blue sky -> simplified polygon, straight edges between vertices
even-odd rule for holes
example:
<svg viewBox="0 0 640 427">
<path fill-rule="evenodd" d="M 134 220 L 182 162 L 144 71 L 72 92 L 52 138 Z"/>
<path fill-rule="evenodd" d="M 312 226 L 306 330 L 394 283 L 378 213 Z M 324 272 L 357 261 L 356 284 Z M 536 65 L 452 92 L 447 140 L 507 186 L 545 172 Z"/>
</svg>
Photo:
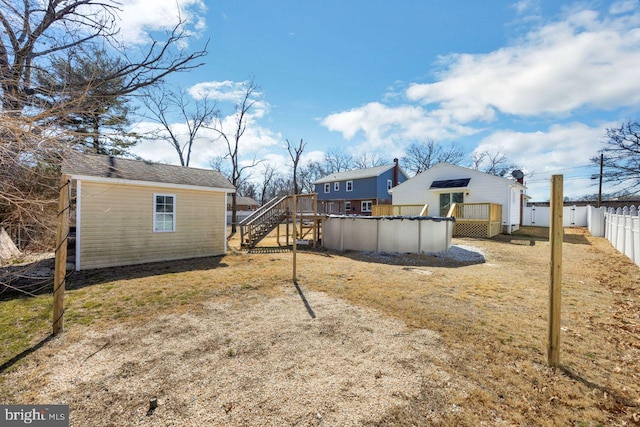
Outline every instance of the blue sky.
<svg viewBox="0 0 640 427">
<path fill-rule="evenodd" d="M 252 76 L 260 87 L 260 100 L 250 119 L 241 154 L 248 161 L 254 157 L 273 163 L 283 171 L 287 168 L 286 140 L 308 142 L 303 161 L 320 160 L 326 151 L 342 149 L 353 155 L 375 155 L 391 162 L 394 157 L 401 157 L 409 143 L 432 140 L 445 145 L 454 142 L 464 147 L 469 164 L 473 150 L 502 152 L 525 172 L 525 181 L 534 200 L 548 200 L 550 174 L 565 174 L 565 195 L 570 197 L 597 192 L 589 159 L 597 154 L 607 128 L 640 118 L 640 5 L 637 0 L 573 2 L 538 0 L 506 1 L 336 1 L 256 1 L 133 0 L 123 2 L 122 21 L 123 33 L 130 42 L 144 42 L 146 33 L 166 29 L 180 10 L 194 36 L 187 48 L 197 48 L 210 39 L 205 67 L 172 77 L 172 82 L 198 97 L 205 93 L 217 100 L 223 116 L 231 115 L 240 84 Z M 212 141 L 214 135 L 204 132 L 195 144 L 191 166 L 208 167 L 210 159 L 225 152 L 223 145 Z M 146 142 L 134 151 L 149 160 L 177 163 L 177 155 L 168 144 Z M 141 130 L 153 126 L 149 123 L 139 123 Z"/>
</svg>

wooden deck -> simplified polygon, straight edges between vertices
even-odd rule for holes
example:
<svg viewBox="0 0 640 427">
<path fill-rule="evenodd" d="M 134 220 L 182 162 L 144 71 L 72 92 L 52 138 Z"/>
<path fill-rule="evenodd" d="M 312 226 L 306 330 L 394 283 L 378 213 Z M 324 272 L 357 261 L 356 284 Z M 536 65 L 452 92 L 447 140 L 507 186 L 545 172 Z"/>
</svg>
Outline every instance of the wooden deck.
<svg viewBox="0 0 640 427">
<path fill-rule="evenodd" d="M 457 203 L 452 205 L 447 216 L 454 217 L 456 221 L 454 228 L 453 235 L 457 237 L 472 237 L 491 238 L 501 233 L 502 223 L 502 205 L 491 203 Z"/>
</svg>

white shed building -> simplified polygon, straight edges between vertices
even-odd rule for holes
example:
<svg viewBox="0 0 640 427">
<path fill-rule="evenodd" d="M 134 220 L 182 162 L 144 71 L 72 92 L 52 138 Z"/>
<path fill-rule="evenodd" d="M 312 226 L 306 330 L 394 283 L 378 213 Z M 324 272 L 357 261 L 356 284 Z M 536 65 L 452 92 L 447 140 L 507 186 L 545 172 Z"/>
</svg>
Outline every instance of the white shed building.
<svg viewBox="0 0 640 427">
<path fill-rule="evenodd" d="M 400 184 L 392 189 L 392 205 L 429 204 L 429 216 L 446 216 L 452 203 L 490 203 L 502 205 L 502 232 L 509 234 L 520 227 L 524 191 L 526 187 L 520 182 L 515 179 L 509 179 L 489 174 L 452 164 L 440 163 Z M 515 175 L 521 177 L 520 173 Z"/>
</svg>

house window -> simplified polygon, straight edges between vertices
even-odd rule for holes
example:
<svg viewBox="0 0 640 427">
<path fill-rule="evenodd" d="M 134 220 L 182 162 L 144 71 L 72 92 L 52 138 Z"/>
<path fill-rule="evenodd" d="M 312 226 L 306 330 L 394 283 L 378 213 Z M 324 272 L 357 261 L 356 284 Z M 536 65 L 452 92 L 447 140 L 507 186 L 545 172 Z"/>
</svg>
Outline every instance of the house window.
<svg viewBox="0 0 640 427">
<path fill-rule="evenodd" d="M 345 211 L 347 212 L 351 211 L 351 201 L 345 201 Z"/>
<path fill-rule="evenodd" d="M 439 205 L 440 209 L 440 216 L 443 217 L 447 215 L 449 211 L 452 204 L 457 203 L 464 203 L 464 192 L 455 192 L 453 193 L 441 193 L 439 197 L 440 201 Z"/>
<path fill-rule="evenodd" d="M 334 185 L 334 191 L 337 191 L 335 192 L 339 191 L 340 185 L 340 183 L 339 182 L 335 182 Z"/>
<path fill-rule="evenodd" d="M 393 187 L 393 181 L 389 179 L 387 181 L 387 190 L 391 190 Z"/>
<path fill-rule="evenodd" d="M 362 201 L 361 204 L 361 212 L 371 212 L 372 210 L 372 201 Z"/>
<path fill-rule="evenodd" d="M 167 194 L 154 194 L 153 221 L 153 232 L 174 232 L 176 228 L 176 220 L 175 216 L 176 210 L 176 196 Z"/>
<path fill-rule="evenodd" d="M 353 181 L 346 181 L 346 191 L 351 192 L 349 191 L 353 191 Z"/>
<path fill-rule="evenodd" d="M 324 186 L 324 193 L 330 193 L 330 185 L 329 183 L 325 183 Z"/>
</svg>

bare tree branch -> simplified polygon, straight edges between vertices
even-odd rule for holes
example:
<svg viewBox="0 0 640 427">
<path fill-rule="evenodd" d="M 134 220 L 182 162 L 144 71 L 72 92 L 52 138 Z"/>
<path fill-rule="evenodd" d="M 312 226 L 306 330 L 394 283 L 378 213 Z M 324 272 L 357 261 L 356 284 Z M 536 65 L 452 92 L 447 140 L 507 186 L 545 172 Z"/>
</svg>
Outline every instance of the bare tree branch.
<svg viewBox="0 0 640 427">
<path fill-rule="evenodd" d="M 603 143 L 604 147 L 598 152 L 603 154 L 603 179 L 607 182 L 617 184 L 623 184 L 625 193 L 635 191 L 640 187 L 640 122 L 636 121 L 630 121 L 617 128 L 609 128 L 606 132 L 606 139 Z M 596 164 L 600 164 L 600 156 L 592 157 L 591 161 Z"/>
<path fill-rule="evenodd" d="M 298 183 L 298 170 L 300 159 L 306 145 L 301 138 L 297 147 L 291 144 L 288 139 L 286 139 L 287 145 L 287 149 L 290 157 L 292 161 L 292 176 L 293 190 L 294 194 L 301 194 L 301 189 Z"/>
<path fill-rule="evenodd" d="M 154 91 L 147 91 L 146 95 L 143 100 L 148 112 L 148 117 L 159 124 L 161 128 L 151 133 L 150 138 L 167 141 L 176 151 L 182 166 L 189 166 L 194 143 L 199 137 L 199 132 L 210 125 L 218 116 L 217 105 L 206 96 L 192 102 L 185 90 L 171 90 L 167 85 L 163 85 Z M 176 126 L 185 125 L 187 129 L 186 134 L 176 134 Z M 182 120 L 178 123 L 173 123 L 172 118 L 172 112 L 177 112 L 177 116 Z"/>
<path fill-rule="evenodd" d="M 405 156 L 401 159 L 404 169 L 413 174 L 421 173 L 439 163 L 458 164 L 462 162 L 464 155 L 463 149 L 453 143 L 446 149 L 432 140 L 421 143 L 413 143 L 407 148 Z"/>
<path fill-rule="evenodd" d="M 109 44 L 123 58 L 122 65 L 101 77 L 103 82 L 118 81 L 122 83 L 117 93 L 109 94 L 113 96 L 129 95 L 143 88 L 156 83 L 171 73 L 190 70 L 201 65 L 200 59 L 206 55 L 206 44 L 203 50 L 189 53 L 178 47 L 189 35 L 184 31 L 185 22 L 180 20 L 164 40 L 154 40 L 146 50 L 134 55 L 132 51 L 125 48 L 118 41 L 117 15 L 120 3 L 114 0 L 28 0 L 16 1 L 2 0 L 0 4 L 0 25 L 3 30 L 0 34 L 0 102 L 2 111 L 20 115 L 26 107 L 42 108 L 40 95 L 50 96 L 49 88 L 41 86 L 34 76 L 34 70 L 45 72 L 57 54 L 73 51 L 89 44 Z"/>
<path fill-rule="evenodd" d="M 233 134 L 229 134 L 224 130 L 222 120 L 218 117 L 217 125 L 210 128 L 217 133 L 219 137 L 224 140 L 227 148 L 227 157 L 231 163 L 231 171 L 230 182 L 237 188 L 242 182 L 243 175 L 245 171 L 254 167 L 261 162 L 255 159 L 242 167 L 239 152 L 240 142 L 246 130 L 250 112 L 258 100 L 253 96 L 259 94 L 259 86 L 252 79 L 244 83 L 244 90 L 242 99 L 235 105 L 235 117 Z M 237 232 L 237 196 L 235 192 L 232 195 L 232 233 Z"/>
</svg>

